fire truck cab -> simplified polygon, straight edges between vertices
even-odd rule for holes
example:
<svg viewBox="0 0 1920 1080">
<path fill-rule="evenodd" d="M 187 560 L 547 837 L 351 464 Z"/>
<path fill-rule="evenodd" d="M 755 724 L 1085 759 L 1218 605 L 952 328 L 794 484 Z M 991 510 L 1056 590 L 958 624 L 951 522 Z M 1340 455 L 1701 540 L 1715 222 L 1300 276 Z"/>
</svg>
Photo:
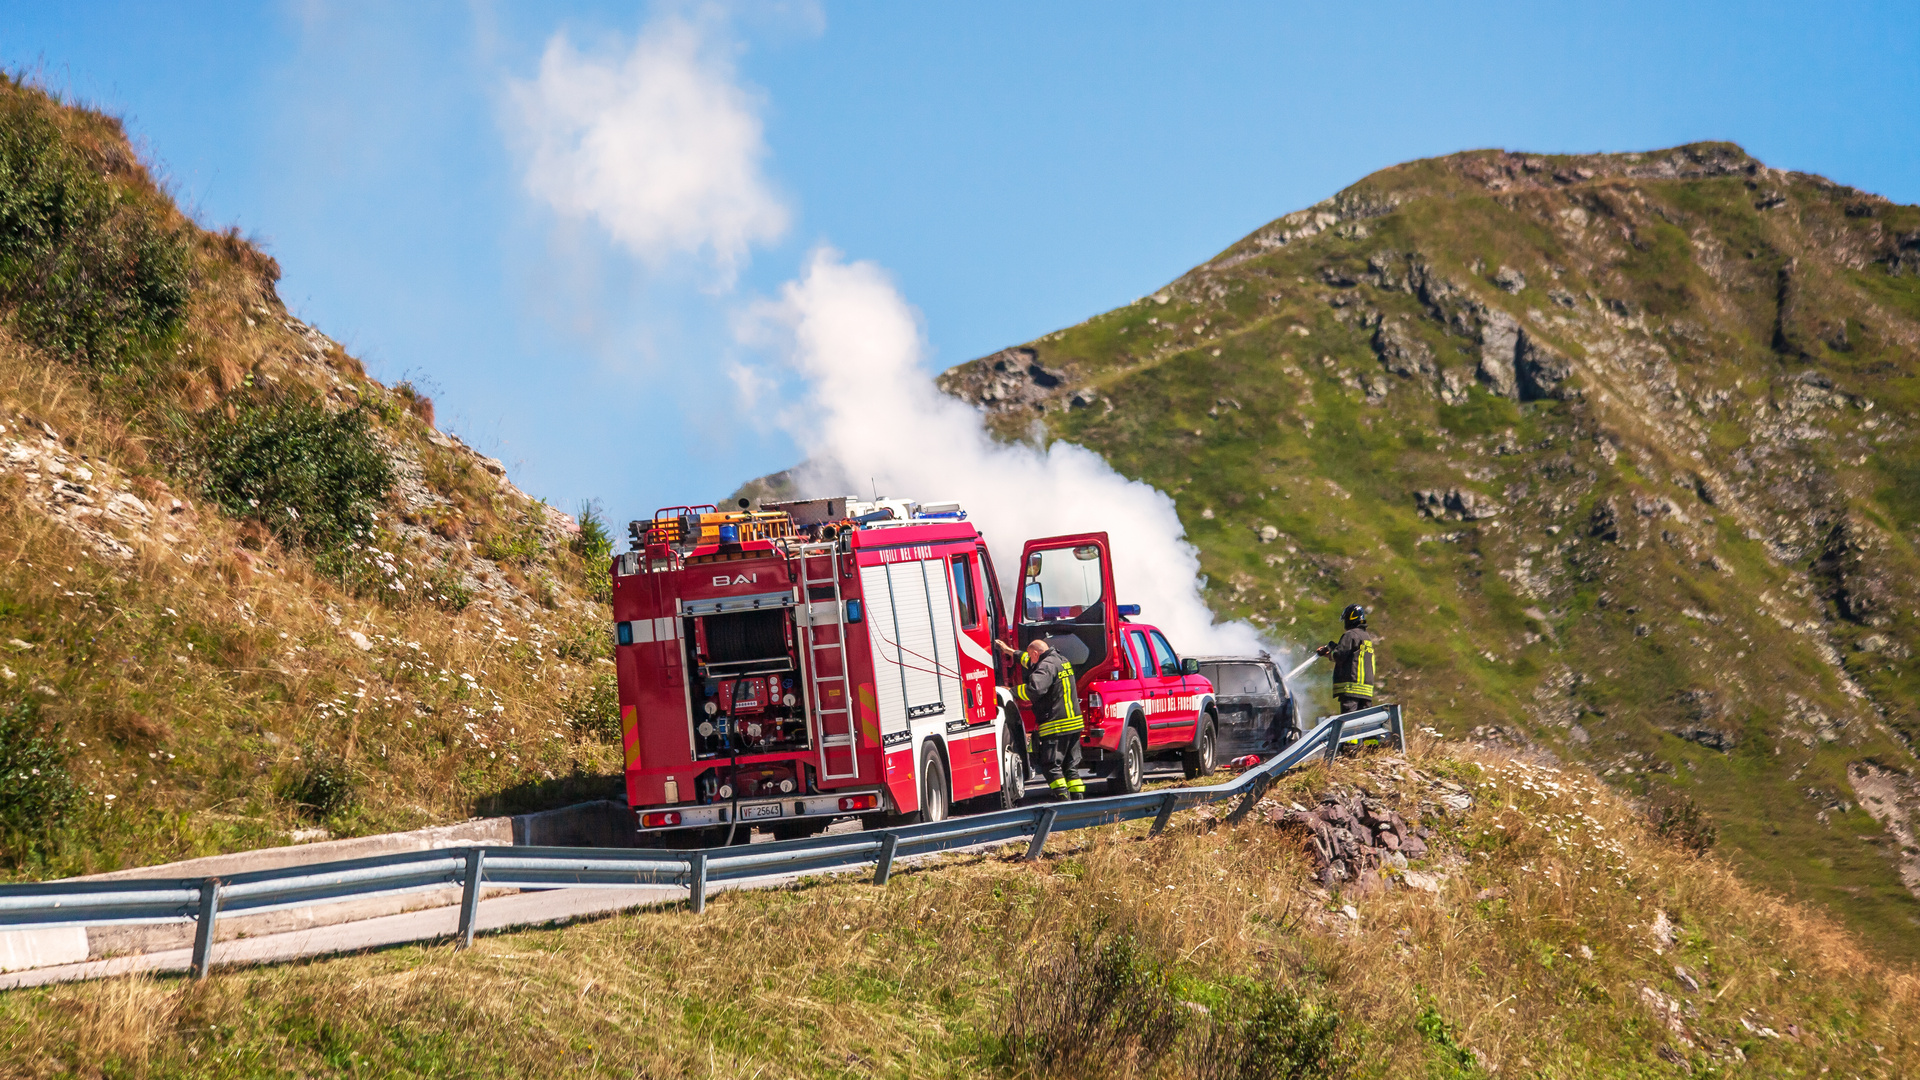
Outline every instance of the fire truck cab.
<svg viewBox="0 0 1920 1080">
<path fill-rule="evenodd" d="M 1010 631 L 985 542 L 958 505 L 832 498 L 720 511 L 711 506 L 669 508 L 631 526 L 635 548 L 613 560 L 613 611 L 627 794 L 639 831 L 679 843 L 746 842 L 754 825 L 785 839 L 818 832 L 836 818 L 866 814 L 899 822 L 940 819 L 961 802 L 994 808 L 1016 804 L 1025 788 L 1024 737 L 1008 724 L 1007 695 L 997 684 L 993 642 Z"/>
<path fill-rule="evenodd" d="M 1213 686 L 1200 674 L 1197 660 L 1180 658 L 1160 629 L 1131 620 L 1140 613 L 1139 605 L 1116 605 L 1108 534 L 1101 532 L 1028 541 L 1023 552 L 1020 603 L 1013 642 L 1020 649 L 1036 638 L 1044 638 L 1073 664 L 1086 727 L 1082 739 L 1083 759 L 1107 776 L 1112 793 L 1137 793 L 1143 784 L 1147 759 L 1178 755 L 1189 779 L 1214 771 L 1218 728 Z M 1019 706 L 1023 728 L 1033 732 L 1035 720 L 1026 705 Z M 1010 662 L 1002 677 L 1010 686 L 1019 675 Z"/>
</svg>

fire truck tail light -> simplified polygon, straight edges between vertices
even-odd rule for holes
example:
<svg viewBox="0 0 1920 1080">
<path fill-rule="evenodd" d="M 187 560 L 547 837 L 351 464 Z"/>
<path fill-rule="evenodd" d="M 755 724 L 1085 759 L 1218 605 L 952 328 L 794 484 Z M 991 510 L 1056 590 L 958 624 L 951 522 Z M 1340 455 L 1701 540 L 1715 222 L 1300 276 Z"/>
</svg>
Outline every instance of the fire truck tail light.
<svg viewBox="0 0 1920 1080">
<path fill-rule="evenodd" d="M 1089 693 L 1088 702 L 1090 708 L 1097 710 L 1103 708 L 1103 700 L 1098 692 Z"/>
<path fill-rule="evenodd" d="M 677 812 L 648 812 L 641 815 L 641 824 L 643 828 L 655 828 L 677 826 L 682 822 L 681 814 Z"/>
<path fill-rule="evenodd" d="M 864 794 L 839 798 L 838 807 L 840 811 L 859 811 L 875 809 L 879 804 L 879 797 L 874 794 Z"/>
</svg>

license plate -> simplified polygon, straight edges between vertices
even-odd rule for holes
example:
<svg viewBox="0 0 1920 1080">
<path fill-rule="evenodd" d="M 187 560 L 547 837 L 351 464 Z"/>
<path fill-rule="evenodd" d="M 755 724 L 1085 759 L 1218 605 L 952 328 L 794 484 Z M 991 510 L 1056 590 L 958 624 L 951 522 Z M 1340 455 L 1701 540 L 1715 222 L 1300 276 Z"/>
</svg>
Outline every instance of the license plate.
<svg viewBox="0 0 1920 1080">
<path fill-rule="evenodd" d="M 739 811 L 739 820 L 755 820 L 781 817 L 783 813 L 783 803 L 773 803 L 742 806 Z"/>
</svg>

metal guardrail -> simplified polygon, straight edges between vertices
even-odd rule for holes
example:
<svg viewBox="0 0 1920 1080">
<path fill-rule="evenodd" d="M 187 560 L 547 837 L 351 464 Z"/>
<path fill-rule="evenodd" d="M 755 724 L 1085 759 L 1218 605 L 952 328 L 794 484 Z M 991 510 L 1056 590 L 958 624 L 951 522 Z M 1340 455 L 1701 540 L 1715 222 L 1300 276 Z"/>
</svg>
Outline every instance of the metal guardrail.
<svg viewBox="0 0 1920 1080">
<path fill-rule="evenodd" d="M 419 851 L 205 878 L 46 882 L 0 885 L 0 930 L 126 924 L 197 923 L 191 966 L 195 979 L 209 974 L 215 923 L 221 915 L 255 914 L 351 899 L 364 899 L 459 886 L 463 889 L 458 932 L 461 948 L 472 943 L 482 888 L 543 889 L 672 885 L 687 887 L 692 911 L 703 912 L 711 884 L 772 875 L 815 873 L 875 864 L 874 884 L 885 885 L 897 859 L 1029 837 L 1026 859 L 1038 858 L 1050 834 L 1153 816 L 1156 836 L 1177 811 L 1240 797 L 1227 820 L 1235 823 L 1246 815 L 1278 776 L 1314 758 L 1332 759 L 1340 744 L 1390 738 L 1404 752 L 1405 738 L 1398 704 L 1329 717 L 1281 753 L 1227 782 L 1005 810 L 892 829 L 709 850 L 673 850 L 476 846 Z"/>
</svg>

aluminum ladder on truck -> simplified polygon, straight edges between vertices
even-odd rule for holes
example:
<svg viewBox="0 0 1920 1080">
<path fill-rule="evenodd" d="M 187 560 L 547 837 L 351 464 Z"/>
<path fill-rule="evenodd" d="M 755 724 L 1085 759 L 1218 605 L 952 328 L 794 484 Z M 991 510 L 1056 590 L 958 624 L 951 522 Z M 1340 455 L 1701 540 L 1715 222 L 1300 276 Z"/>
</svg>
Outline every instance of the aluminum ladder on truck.
<svg viewBox="0 0 1920 1080">
<path fill-rule="evenodd" d="M 800 545 L 800 586 L 807 610 L 806 674 L 808 695 L 820 725 L 819 769 L 823 779 L 858 779 L 859 759 L 846 652 L 845 603 L 839 584 L 837 540 Z M 834 614 L 832 622 L 815 622 L 813 589 L 817 586 L 831 587 Z M 836 772 L 829 763 L 829 750 L 844 747 L 849 770 Z M 813 559 L 824 557 L 829 574 L 823 579 L 808 576 Z M 840 707 L 828 708 L 826 689 L 838 683 Z M 838 673 L 822 675 L 822 659 L 831 660 Z M 832 640 L 823 642 L 818 631 L 831 628 Z"/>
</svg>

